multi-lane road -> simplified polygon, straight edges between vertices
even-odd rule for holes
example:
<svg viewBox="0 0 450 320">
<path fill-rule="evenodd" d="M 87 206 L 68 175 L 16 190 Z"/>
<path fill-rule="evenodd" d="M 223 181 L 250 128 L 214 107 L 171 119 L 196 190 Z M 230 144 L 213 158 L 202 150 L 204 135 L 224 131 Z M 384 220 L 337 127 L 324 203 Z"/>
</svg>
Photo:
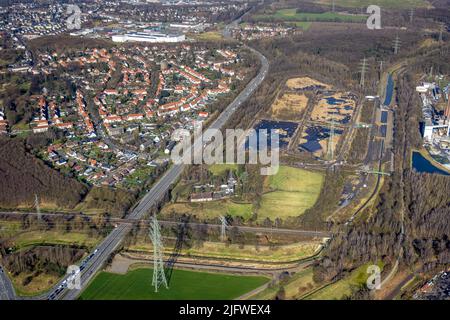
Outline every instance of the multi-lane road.
<svg viewBox="0 0 450 320">
<path fill-rule="evenodd" d="M 0 265 L 0 300 L 15 300 L 16 297 L 14 289 L 7 274 L 5 270 Z"/>
</svg>

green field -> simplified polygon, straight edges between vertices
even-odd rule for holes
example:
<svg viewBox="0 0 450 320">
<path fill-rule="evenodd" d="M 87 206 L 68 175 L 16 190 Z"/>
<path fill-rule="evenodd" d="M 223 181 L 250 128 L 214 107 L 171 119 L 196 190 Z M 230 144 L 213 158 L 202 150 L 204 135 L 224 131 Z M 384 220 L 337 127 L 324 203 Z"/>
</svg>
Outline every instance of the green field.
<svg viewBox="0 0 450 320">
<path fill-rule="evenodd" d="M 273 176 L 267 176 L 265 182 L 265 191 L 260 200 L 260 205 L 258 209 L 253 203 L 243 203 L 230 200 L 231 199 L 199 203 L 181 202 L 171 203 L 166 205 L 161 212 L 163 216 L 170 216 L 174 212 L 195 215 L 199 218 L 214 218 L 223 215 L 240 216 L 247 220 L 256 212 L 259 220 L 263 220 L 268 217 L 273 220 L 278 217 L 282 218 L 298 216 L 302 214 L 314 205 L 319 197 L 324 180 L 324 175 L 321 173 L 284 166 L 280 166 L 278 173 Z M 227 169 L 233 169 L 233 166 L 213 166 L 208 169 L 215 174 L 221 174 Z"/>
<path fill-rule="evenodd" d="M 208 167 L 208 170 L 214 175 L 219 176 L 224 174 L 227 170 L 231 170 L 235 171 L 238 169 L 238 165 L 236 164 L 216 164 Z"/>
<path fill-rule="evenodd" d="M 266 283 L 269 279 L 262 277 L 239 276 L 215 273 L 208 273 L 180 270 L 174 270 L 172 276 L 168 289 L 162 288 L 156 294 L 152 285 L 152 269 L 144 268 L 131 271 L 124 275 L 103 272 L 99 274 L 82 294 L 80 299 L 87 300 L 184 300 L 192 299 L 193 300 L 228 300 L 236 298 Z"/>
<path fill-rule="evenodd" d="M 211 218 L 218 217 L 222 215 L 228 215 L 233 217 L 238 216 L 248 219 L 252 216 L 253 208 L 252 204 L 244 203 L 236 203 L 230 200 L 221 200 L 217 201 L 208 202 L 200 203 L 177 203 L 169 204 L 164 207 L 162 211 L 163 216 L 170 216 L 172 211 L 179 213 L 187 213 L 193 215 L 195 215 L 199 218 Z"/>
<path fill-rule="evenodd" d="M 370 5 L 377 5 L 383 8 L 404 9 L 409 9 L 412 7 L 429 7 L 430 5 L 428 1 L 422 0 L 336 0 L 335 2 L 336 6 L 347 7 L 356 7 L 358 8 L 363 7 L 367 8 Z M 315 2 L 322 4 L 326 4 L 331 5 L 331 0 L 316 0 Z"/>
<path fill-rule="evenodd" d="M 366 282 L 369 276 L 367 269 L 370 264 L 368 263 L 358 268 L 352 272 L 349 276 L 330 285 L 318 291 L 311 295 L 306 298 L 308 300 L 337 300 L 342 299 L 351 294 L 353 289 L 366 285 Z M 383 265 L 381 262 L 378 265 L 382 271 Z"/>
<path fill-rule="evenodd" d="M 282 9 L 277 11 L 273 14 L 258 14 L 254 16 L 254 19 L 262 21 L 270 20 L 275 19 L 275 20 L 290 21 L 306 22 L 319 21 L 331 21 L 354 22 L 362 22 L 367 20 L 367 16 L 359 15 L 342 14 L 338 13 L 331 12 L 319 13 L 297 13 L 297 9 Z"/>
<path fill-rule="evenodd" d="M 312 207 L 318 199 L 324 179 L 323 174 L 284 166 L 281 166 L 277 174 L 269 177 L 269 188 L 274 191 L 264 194 L 262 197 L 260 209 L 258 211 L 258 218 L 263 219 L 267 217 L 272 218 L 278 217 L 283 218 L 302 215 L 308 209 Z"/>
</svg>

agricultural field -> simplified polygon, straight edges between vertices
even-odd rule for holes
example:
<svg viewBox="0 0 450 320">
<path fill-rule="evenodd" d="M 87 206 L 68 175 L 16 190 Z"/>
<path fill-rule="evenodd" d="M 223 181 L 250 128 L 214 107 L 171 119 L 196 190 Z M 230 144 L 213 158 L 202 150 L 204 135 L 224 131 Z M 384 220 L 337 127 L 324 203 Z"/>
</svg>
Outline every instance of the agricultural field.
<svg viewBox="0 0 450 320">
<path fill-rule="evenodd" d="M 272 191 L 262 195 L 261 206 L 258 212 L 258 219 L 272 218 L 284 218 L 298 216 L 302 214 L 314 205 L 318 198 L 322 187 L 324 178 L 321 173 L 304 170 L 283 166 L 282 165 L 276 175 L 268 177 L 269 181 L 269 189 Z"/>
<path fill-rule="evenodd" d="M 198 272 L 181 270 L 174 270 L 169 285 L 169 289 L 161 288 L 159 292 L 155 293 L 152 284 L 152 269 L 146 268 L 142 268 L 133 270 L 124 275 L 103 272 L 99 274 L 81 295 L 80 300 L 193 300 L 227 300 L 234 299 L 266 283 L 268 279 L 264 277 L 227 275 L 228 274 Z"/>
<path fill-rule="evenodd" d="M 350 8 L 351 7 L 357 7 L 355 8 L 363 7 L 367 7 L 370 5 L 376 5 L 380 6 L 384 8 L 401 9 L 411 9 L 409 8 L 414 7 L 423 8 L 432 6 L 428 1 L 424 0 L 403 0 L 399 1 L 387 0 L 337 0 L 335 2 L 336 6 L 346 7 Z M 314 2 L 322 4 L 330 5 L 332 1 L 328 0 L 315 0 Z"/>
<path fill-rule="evenodd" d="M 292 21 L 304 21 L 308 22 L 315 21 L 319 22 L 322 21 L 350 22 L 362 22 L 367 20 L 367 16 L 363 15 L 356 15 L 336 13 L 332 12 L 318 13 L 307 13 L 297 12 L 297 9 L 293 8 L 294 9 L 281 9 L 272 14 L 258 14 L 252 17 L 256 20 L 265 21 L 269 20 Z"/>
</svg>

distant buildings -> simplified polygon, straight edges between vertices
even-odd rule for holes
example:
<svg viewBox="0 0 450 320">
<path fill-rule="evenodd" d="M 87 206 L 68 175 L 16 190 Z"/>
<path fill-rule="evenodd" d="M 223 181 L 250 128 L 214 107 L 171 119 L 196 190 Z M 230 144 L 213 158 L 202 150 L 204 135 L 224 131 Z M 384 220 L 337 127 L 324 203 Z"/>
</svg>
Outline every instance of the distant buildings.
<svg viewBox="0 0 450 320">
<path fill-rule="evenodd" d="M 186 39 L 184 34 L 172 34 L 156 32 L 137 32 L 133 33 L 128 33 L 121 35 L 112 35 L 112 41 L 117 42 L 139 42 L 160 43 L 171 43 L 182 42 Z"/>
</svg>

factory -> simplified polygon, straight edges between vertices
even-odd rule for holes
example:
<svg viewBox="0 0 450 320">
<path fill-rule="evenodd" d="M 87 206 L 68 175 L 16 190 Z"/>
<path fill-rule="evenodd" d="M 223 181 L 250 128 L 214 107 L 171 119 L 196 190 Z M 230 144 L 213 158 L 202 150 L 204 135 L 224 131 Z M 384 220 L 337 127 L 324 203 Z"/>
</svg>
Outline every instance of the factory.
<svg viewBox="0 0 450 320">
<path fill-rule="evenodd" d="M 424 145 L 429 152 L 435 159 L 439 159 L 439 162 L 444 165 L 450 164 L 450 105 L 449 94 L 450 84 L 442 88 L 437 83 L 428 83 L 426 82 L 416 88 L 416 90 L 419 94 L 422 101 L 422 114 L 421 131 L 424 141 Z"/>
<path fill-rule="evenodd" d="M 171 43 L 182 42 L 186 40 L 185 35 L 183 34 L 173 34 L 157 32 L 153 31 L 147 32 L 138 32 L 115 35 L 112 36 L 112 42 L 140 42 L 161 43 Z"/>
<path fill-rule="evenodd" d="M 425 83 L 420 86 L 416 86 L 416 90 L 420 95 L 422 102 L 422 114 L 423 118 L 422 129 L 422 134 L 425 141 L 431 143 L 436 138 L 449 138 L 450 134 L 450 109 L 449 90 L 450 84 L 442 90 L 434 83 Z M 443 98 L 446 102 L 446 106 L 443 113 L 437 112 L 435 105 Z"/>
</svg>

